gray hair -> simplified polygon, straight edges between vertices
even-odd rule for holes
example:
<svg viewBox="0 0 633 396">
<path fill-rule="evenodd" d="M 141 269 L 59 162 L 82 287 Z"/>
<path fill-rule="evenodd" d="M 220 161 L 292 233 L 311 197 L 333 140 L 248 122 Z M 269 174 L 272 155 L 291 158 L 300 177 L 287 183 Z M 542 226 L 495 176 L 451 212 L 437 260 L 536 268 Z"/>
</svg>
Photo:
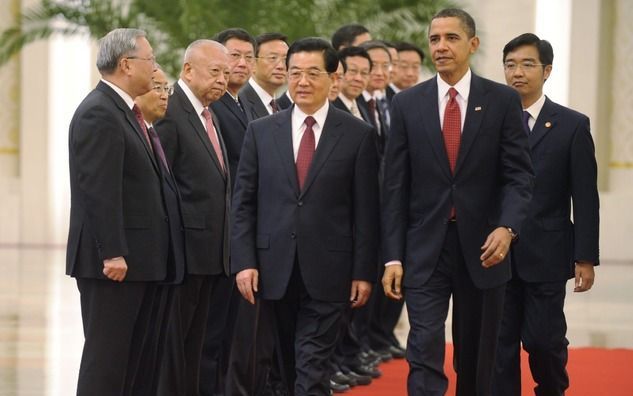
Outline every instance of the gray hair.
<svg viewBox="0 0 633 396">
<path fill-rule="evenodd" d="M 204 39 L 198 39 L 191 43 L 186 49 L 184 54 L 184 58 L 183 63 L 190 63 L 195 54 L 198 48 L 205 46 L 212 46 L 221 49 L 223 52 L 228 53 L 228 51 L 224 45 L 214 40 Z"/>
<path fill-rule="evenodd" d="M 99 40 L 99 48 L 97 56 L 96 65 L 100 73 L 105 74 L 113 73 L 116 69 L 120 58 L 135 51 L 138 37 L 146 37 L 146 33 L 142 30 L 130 28 L 120 28 L 111 31 L 105 36 Z"/>
</svg>

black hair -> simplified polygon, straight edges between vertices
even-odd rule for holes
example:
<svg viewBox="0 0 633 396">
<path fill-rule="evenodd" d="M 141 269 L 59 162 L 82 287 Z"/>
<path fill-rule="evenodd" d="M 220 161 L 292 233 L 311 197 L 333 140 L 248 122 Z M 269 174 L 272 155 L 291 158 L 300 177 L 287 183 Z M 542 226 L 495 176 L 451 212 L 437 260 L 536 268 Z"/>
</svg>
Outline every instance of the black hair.
<svg viewBox="0 0 633 396">
<path fill-rule="evenodd" d="M 336 52 L 330 43 L 324 39 L 316 37 L 305 37 L 307 38 L 302 38 L 292 43 L 287 52 L 286 65 L 287 69 L 289 66 L 289 62 L 292 55 L 299 52 L 322 52 L 325 68 L 328 73 L 335 73 L 338 67 L 339 59 Z"/>
<path fill-rule="evenodd" d="M 355 24 L 347 24 L 342 26 L 336 30 L 332 36 L 331 42 L 333 47 L 337 50 L 341 49 L 341 47 L 348 47 L 352 45 L 357 36 L 370 32 L 362 25 L 354 23 Z"/>
<path fill-rule="evenodd" d="M 421 48 L 412 43 L 406 42 L 398 42 L 394 44 L 394 45 L 398 53 L 403 52 L 416 52 L 419 56 L 421 61 L 423 62 L 425 58 L 425 54 Z"/>
<path fill-rule="evenodd" d="M 364 48 L 360 47 L 350 46 L 352 47 L 347 47 L 342 49 L 338 51 L 338 57 L 343 64 L 346 71 L 347 69 L 347 63 L 346 59 L 349 57 L 362 57 L 367 59 L 369 63 L 370 67 L 370 72 L 372 68 L 372 64 L 371 59 L 368 53 Z"/>
<path fill-rule="evenodd" d="M 368 51 L 369 51 L 373 49 L 381 49 L 385 51 L 388 55 L 391 63 L 392 62 L 394 61 L 391 59 L 391 54 L 387 45 L 385 45 L 383 41 L 377 40 L 371 40 L 362 43 L 358 46 Z"/>
<path fill-rule="evenodd" d="M 469 38 L 475 37 L 476 33 L 476 27 L 475 22 L 471 15 L 465 11 L 461 9 L 453 8 L 442 9 L 431 18 L 431 22 L 435 19 L 440 18 L 453 17 L 458 18 L 463 26 L 464 30 Z M 431 26 L 431 23 L 429 23 L 429 31 Z"/>
<path fill-rule="evenodd" d="M 222 31 L 216 34 L 212 39 L 224 45 L 231 39 L 236 39 L 242 41 L 251 43 L 254 49 L 257 45 L 255 39 L 245 30 L 241 28 L 230 28 Z"/>
<path fill-rule="evenodd" d="M 539 61 L 543 66 L 552 65 L 554 55 L 552 46 L 547 40 L 543 40 L 533 33 L 524 33 L 514 38 L 505 45 L 503 49 L 503 62 L 509 53 L 522 46 L 527 46 L 525 45 L 533 46 L 537 49 L 539 56 Z"/>
<path fill-rule="evenodd" d="M 282 41 L 287 43 L 287 36 L 281 33 L 275 32 L 271 32 L 265 33 L 259 35 L 255 37 L 256 46 L 255 51 L 255 56 L 259 56 L 259 47 L 263 44 L 272 41 Z"/>
</svg>

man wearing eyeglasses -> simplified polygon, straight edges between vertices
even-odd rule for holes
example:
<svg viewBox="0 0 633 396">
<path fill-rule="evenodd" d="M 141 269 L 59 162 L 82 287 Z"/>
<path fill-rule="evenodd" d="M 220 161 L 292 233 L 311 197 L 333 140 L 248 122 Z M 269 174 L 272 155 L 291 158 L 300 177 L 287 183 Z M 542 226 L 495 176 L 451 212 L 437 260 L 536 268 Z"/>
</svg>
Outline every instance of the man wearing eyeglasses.
<svg viewBox="0 0 633 396">
<path fill-rule="evenodd" d="M 237 175 L 232 216 L 231 265 L 239 290 L 246 300 L 252 303 L 258 298 L 273 302 L 280 335 L 285 377 L 292 395 L 329 395 L 329 362 L 339 328 L 342 314 L 346 307 L 359 307 L 366 303 L 375 276 L 377 235 L 377 160 L 371 126 L 328 104 L 328 94 L 338 63 L 336 52 L 327 41 L 317 38 L 304 38 L 293 43 L 288 52 L 289 90 L 295 104 L 291 108 L 249 124 Z"/>
<path fill-rule="evenodd" d="M 506 289 L 504 313 L 499 340 L 493 390 L 494 396 L 521 395 L 520 345 L 529 353 L 529 367 L 536 386 L 534 390 L 536 395 L 563 395 L 568 387 L 566 323 L 563 309 L 567 279 L 575 278 L 574 292 L 584 292 L 590 290 L 594 281 L 594 267 L 599 261 L 599 198 L 597 188 L 597 163 L 588 118 L 584 115 L 555 103 L 543 94 L 543 87 L 552 70 L 553 50 L 549 42 L 531 33 L 525 33 L 508 42 L 502 51 L 506 82 L 520 94 L 524 111 L 524 129 L 529 139 L 532 160 L 536 178 L 535 187 L 527 218 L 523 223 L 520 241 L 512 247 L 512 278 Z M 573 205 L 573 224 L 570 219 Z"/>
<path fill-rule="evenodd" d="M 228 273 L 228 220 L 231 185 L 226 152 L 217 121 L 207 108 L 225 93 L 230 73 L 227 49 L 220 43 L 210 40 L 196 40 L 186 48 L 180 78 L 174 88 L 165 117 L 156 123 L 156 128 L 163 144 L 165 153 L 180 191 L 185 238 L 187 272 L 183 284 L 175 286 L 170 323 L 161 373 L 159 395 L 199 395 L 201 357 L 211 295 L 220 278 Z"/>
<path fill-rule="evenodd" d="M 370 123 L 369 116 L 365 108 L 360 105 L 358 99 L 366 89 L 371 71 L 371 61 L 367 51 L 359 47 L 346 47 L 338 52 L 339 59 L 346 67 L 339 85 L 339 93 L 338 98 L 332 103 L 338 108 L 345 111 L 366 122 Z"/>
<path fill-rule="evenodd" d="M 281 109 L 277 102 L 278 96 L 278 92 L 286 82 L 287 75 L 285 61 L 288 48 L 286 36 L 280 33 L 264 33 L 255 38 L 256 42 L 255 57 L 256 59 L 253 74 L 248 83 L 241 89 L 240 94 L 247 106 L 252 119 L 257 119 L 275 113 Z"/>
<path fill-rule="evenodd" d="M 399 42 L 394 44 L 398 53 L 399 61 L 396 67 L 398 71 L 392 79 L 389 85 L 391 89 L 392 94 L 388 96 L 389 100 L 397 93 L 404 89 L 409 88 L 418 83 L 424 58 L 424 53 L 421 48 L 411 43 L 405 42 Z"/>
<path fill-rule="evenodd" d="M 158 346 L 158 338 L 148 337 L 152 330 L 153 313 L 163 314 L 153 302 L 158 290 L 158 284 L 167 278 L 172 261 L 169 255 L 170 229 L 164 219 L 167 215 L 161 189 L 161 174 L 148 137 L 138 120 L 141 116 L 133 99 L 152 91 L 152 75 L 156 67 L 152 48 L 143 31 L 135 29 L 115 29 L 100 40 L 96 64 L 102 79 L 77 108 L 69 127 L 69 156 L 71 199 L 70 227 L 68 236 L 66 273 L 75 278 L 80 295 L 85 340 L 78 379 L 77 394 L 81 396 L 134 394 L 151 396 L 155 383 L 149 376 L 139 375 L 155 371 L 157 363 L 152 353 Z"/>
</svg>

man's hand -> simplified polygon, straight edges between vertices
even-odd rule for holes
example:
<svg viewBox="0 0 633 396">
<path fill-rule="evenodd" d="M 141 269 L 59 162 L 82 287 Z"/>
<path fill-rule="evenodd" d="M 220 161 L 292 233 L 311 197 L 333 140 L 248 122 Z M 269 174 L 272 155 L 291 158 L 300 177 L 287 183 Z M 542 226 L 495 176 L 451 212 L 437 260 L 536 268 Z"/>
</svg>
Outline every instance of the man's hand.
<svg viewBox="0 0 633 396">
<path fill-rule="evenodd" d="M 382 279 L 382 283 L 385 294 L 388 297 L 395 300 L 399 300 L 402 299 L 401 283 L 403 275 L 403 268 L 401 264 L 394 264 L 385 267 L 385 271 Z"/>
<path fill-rule="evenodd" d="M 241 294 L 246 300 L 252 304 L 255 304 L 255 297 L 254 293 L 258 292 L 258 269 L 247 269 L 239 272 L 236 276 L 236 282 L 239 290 Z"/>
<path fill-rule="evenodd" d="M 103 260 L 103 274 L 109 279 L 114 281 L 121 282 L 125 279 L 128 268 L 124 257 L 114 257 L 116 258 L 107 259 Z"/>
<path fill-rule="evenodd" d="M 498 227 L 490 233 L 481 249 L 483 252 L 480 258 L 483 267 L 488 268 L 493 266 L 503 261 L 506 257 L 508 253 L 512 239 L 512 237 L 508 229 L 504 227 Z"/>
<path fill-rule="evenodd" d="M 577 262 L 575 266 L 575 283 L 574 292 L 584 292 L 589 290 L 593 286 L 595 277 L 594 267 L 593 263 L 587 262 Z"/>
<path fill-rule="evenodd" d="M 370 282 L 359 280 L 353 280 L 352 283 L 350 299 L 352 309 L 353 308 L 358 308 L 366 304 L 367 301 L 371 292 L 372 286 Z"/>
</svg>

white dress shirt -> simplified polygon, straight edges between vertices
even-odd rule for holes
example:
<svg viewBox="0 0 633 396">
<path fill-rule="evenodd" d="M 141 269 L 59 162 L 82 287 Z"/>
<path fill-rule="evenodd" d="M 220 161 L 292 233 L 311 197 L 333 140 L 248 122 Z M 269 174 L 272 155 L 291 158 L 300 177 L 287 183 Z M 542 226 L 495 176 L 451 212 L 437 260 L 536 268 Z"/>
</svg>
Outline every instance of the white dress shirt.
<svg viewBox="0 0 633 396">
<path fill-rule="evenodd" d="M 458 93 L 456 99 L 460 109 L 461 121 L 461 128 L 462 133 L 465 120 L 469 94 L 470 90 L 472 75 L 471 71 L 469 68 L 467 72 L 453 87 L 443 80 L 438 73 L 436 81 L 438 86 L 438 102 L 440 125 L 443 129 L 444 115 L 446 106 L 450 98 L 448 92 L 451 87 L 455 88 Z"/>
<path fill-rule="evenodd" d="M 530 114 L 530 116 L 528 120 L 528 125 L 530 129 L 531 130 L 532 130 L 539 115 L 544 105 L 545 101 L 545 96 L 543 93 L 540 98 L 534 103 L 526 109 L 523 110 L 526 111 Z"/>
<path fill-rule="evenodd" d="M 320 139 L 329 108 L 329 102 L 327 99 L 324 105 L 313 114 L 306 114 L 297 106 L 293 106 L 291 121 L 293 149 L 295 162 L 297 158 L 300 143 L 306 128 L 305 119 L 310 115 L 314 118 L 316 122 L 312 127 L 315 139 L 315 152 Z"/>
</svg>

